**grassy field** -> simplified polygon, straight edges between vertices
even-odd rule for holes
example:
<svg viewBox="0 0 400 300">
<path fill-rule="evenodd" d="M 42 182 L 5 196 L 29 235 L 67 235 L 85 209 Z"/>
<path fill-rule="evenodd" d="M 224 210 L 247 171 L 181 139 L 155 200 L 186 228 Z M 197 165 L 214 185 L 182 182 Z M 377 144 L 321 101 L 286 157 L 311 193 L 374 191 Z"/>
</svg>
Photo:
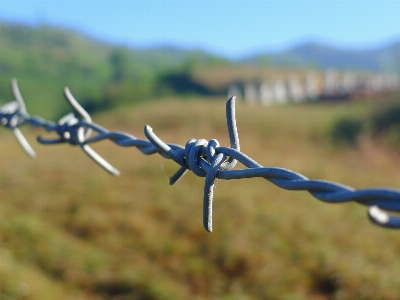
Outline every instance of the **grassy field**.
<svg viewBox="0 0 400 300">
<path fill-rule="evenodd" d="M 214 197 L 214 233 L 207 233 L 202 226 L 202 199 L 204 179 L 190 173 L 174 186 L 168 186 L 168 178 L 177 168 L 176 164 L 157 155 L 145 156 L 133 148 L 121 148 L 105 140 L 93 147 L 122 172 L 120 177 L 112 177 L 98 167 L 77 148 L 67 145 L 45 146 L 35 143 L 34 139 L 38 134 L 49 135 L 40 130 L 25 128 L 24 132 L 38 153 L 38 158 L 33 160 L 26 157 L 11 134 L 4 129 L 0 133 L 0 299 L 286 299 L 398 299 L 400 292 L 400 261 L 399 232 L 375 227 L 366 217 L 367 207 L 352 203 L 334 205 L 319 202 L 306 192 L 285 191 L 262 179 L 248 179 L 217 182 Z M 263 165 L 287 168 L 311 178 L 331 180 L 357 188 L 378 186 L 398 188 L 400 181 L 399 163 L 400 154 L 385 144 L 363 137 L 357 148 L 333 147 L 326 138 L 326 131 L 338 116 L 359 116 L 369 112 L 371 106 L 367 103 L 284 106 L 266 107 L 248 106 L 238 103 L 236 110 L 242 151 Z M 164 141 L 183 145 L 191 138 L 218 139 L 222 145 L 228 145 L 223 99 L 180 101 L 172 99 L 129 108 L 120 108 L 94 117 L 94 121 L 113 131 L 125 131 L 143 139 L 143 126 L 149 124 Z"/>
</svg>

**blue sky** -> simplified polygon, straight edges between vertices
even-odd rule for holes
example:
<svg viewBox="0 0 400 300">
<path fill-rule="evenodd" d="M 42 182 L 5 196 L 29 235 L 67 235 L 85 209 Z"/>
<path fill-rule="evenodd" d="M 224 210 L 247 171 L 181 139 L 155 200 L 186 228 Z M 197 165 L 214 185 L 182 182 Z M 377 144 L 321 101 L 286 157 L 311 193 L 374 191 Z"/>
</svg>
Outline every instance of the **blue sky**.
<svg viewBox="0 0 400 300">
<path fill-rule="evenodd" d="M 182 1 L 159 0 L 155 1 L 117 0 L 108 1 L 100 0 L 0 0 L 0 20 L 15 21 L 33 24 L 48 24 L 76 29 L 97 39 L 137 47 L 144 47 L 158 45 L 170 45 L 186 48 L 198 48 L 232 58 L 236 58 L 257 52 L 282 50 L 300 42 L 315 40 L 326 42 L 336 46 L 353 49 L 378 46 L 400 38 L 400 1 L 351 1 L 329 1 L 325 0 L 313 1 L 251 1 L 215 0 L 211 1 L 191 0 Z"/>
</svg>

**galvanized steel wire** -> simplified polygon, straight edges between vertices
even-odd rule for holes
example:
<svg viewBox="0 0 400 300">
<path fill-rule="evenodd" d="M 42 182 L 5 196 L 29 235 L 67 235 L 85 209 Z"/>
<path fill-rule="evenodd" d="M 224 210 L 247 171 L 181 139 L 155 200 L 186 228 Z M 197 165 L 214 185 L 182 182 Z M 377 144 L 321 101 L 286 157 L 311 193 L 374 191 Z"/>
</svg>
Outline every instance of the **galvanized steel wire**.
<svg viewBox="0 0 400 300">
<path fill-rule="evenodd" d="M 13 79 L 11 85 L 15 100 L 5 105 L 0 108 L 0 124 L 11 129 L 25 151 L 32 157 L 36 155 L 34 151 L 21 133 L 19 127 L 24 124 L 28 124 L 34 127 L 43 127 L 46 131 L 57 133 L 58 137 L 54 139 L 37 138 L 38 142 L 45 144 L 52 144 L 67 143 L 80 146 L 83 151 L 98 164 L 111 174 L 118 175 L 119 171 L 93 150 L 89 144 L 107 139 L 122 147 L 135 147 L 144 154 L 148 155 L 158 153 L 164 157 L 172 160 L 180 166 L 176 173 L 170 179 L 170 185 L 174 184 L 189 170 L 200 177 L 205 177 L 203 204 L 203 226 L 207 231 L 212 232 L 212 214 L 214 182 L 216 178 L 225 180 L 260 177 L 264 178 L 279 187 L 286 190 L 307 191 L 318 200 L 329 203 L 339 203 L 353 201 L 368 206 L 368 217 L 374 223 L 387 228 L 400 228 L 400 218 L 383 211 L 400 212 L 400 190 L 384 188 L 372 188 L 356 190 L 350 187 L 329 181 L 310 179 L 301 174 L 282 168 L 263 166 L 240 151 L 240 146 L 235 114 L 235 97 L 230 98 L 226 105 L 226 114 L 228 131 L 231 147 L 222 147 L 217 140 L 191 139 L 184 146 L 166 143 L 154 133 L 152 128 L 146 124 L 144 131 L 147 140 L 138 138 L 125 132 L 113 132 L 93 122 L 90 116 L 78 103 L 66 87 L 63 93 L 77 115 L 71 113 L 63 117 L 56 123 L 28 113 L 15 79 Z M 245 169 L 233 169 L 238 161 L 245 166 Z"/>
</svg>

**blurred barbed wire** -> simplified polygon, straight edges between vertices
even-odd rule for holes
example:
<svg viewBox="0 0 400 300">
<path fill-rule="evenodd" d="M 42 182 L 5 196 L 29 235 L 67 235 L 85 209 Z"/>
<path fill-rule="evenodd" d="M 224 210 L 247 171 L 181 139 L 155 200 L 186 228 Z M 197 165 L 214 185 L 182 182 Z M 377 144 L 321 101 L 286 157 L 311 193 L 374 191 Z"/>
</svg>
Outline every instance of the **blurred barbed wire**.
<svg viewBox="0 0 400 300">
<path fill-rule="evenodd" d="M 28 124 L 34 127 L 41 127 L 50 132 L 55 132 L 58 136 L 53 139 L 37 138 L 38 142 L 45 144 L 52 144 L 67 143 L 80 146 L 86 154 L 108 172 L 114 175 L 119 175 L 119 171 L 92 149 L 89 145 L 106 139 L 121 147 L 135 147 L 147 155 L 158 153 L 165 158 L 173 160 L 180 166 L 176 173 L 170 177 L 170 185 L 174 184 L 189 170 L 199 177 L 205 177 L 203 204 L 203 226 L 207 231 L 212 232 L 212 215 L 214 182 L 216 178 L 225 180 L 260 177 L 264 178 L 282 189 L 297 191 L 302 190 L 307 191 L 318 200 L 329 203 L 340 203 L 352 201 L 368 206 L 368 218 L 376 224 L 388 228 L 400 229 L 400 218 L 383 211 L 400 212 L 400 190 L 384 188 L 372 188 L 356 190 L 344 185 L 324 180 L 309 179 L 303 175 L 287 169 L 274 167 L 265 167 L 241 152 L 235 114 L 235 97 L 231 97 L 226 103 L 226 116 L 230 147 L 222 147 L 217 140 L 191 139 L 184 146 L 166 143 L 155 134 L 149 125 L 145 125 L 144 132 L 147 139 L 140 139 L 127 133 L 110 131 L 103 127 L 93 122 L 90 116 L 72 95 L 68 88 L 65 88 L 64 93 L 66 99 L 74 111 L 63 117 L 56 123 L 28 113 L 15 78 L 10 83 L 15 100 L 0 107 L 0 123 L 11 130 L 28 156 L 35 157 L 35 153 L 19 129 L 24 124 Z M 247 168 L 244 169 L 233 169 L 238 161 Z"/>
</svg>

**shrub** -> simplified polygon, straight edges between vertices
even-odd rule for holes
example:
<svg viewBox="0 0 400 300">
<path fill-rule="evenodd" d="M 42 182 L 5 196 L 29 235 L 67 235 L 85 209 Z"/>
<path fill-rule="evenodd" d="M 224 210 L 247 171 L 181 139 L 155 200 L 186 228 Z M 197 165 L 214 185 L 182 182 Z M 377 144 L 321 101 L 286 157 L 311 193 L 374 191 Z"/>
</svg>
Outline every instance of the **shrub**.
<svg viewBox="0 0 400 300">
<path fill-rule="evenodd" d="M 369 126 L 371 130 L 374 135 L 380 134 L 384 134 L 396 127 L 399 127 L 400 123 L 400 104 L 392 104 L 384 107 L 378 110 L 374 110 L 369 119 Z"/>
<path fill-rule="evenodd" d="M 389 143 L 389 144 L 397 149 L 400 149 L 400 103 L 394 103 L 386 105 L 377 110 L 373 110 L 368 119 L 368 128 L 370 133 L 375 137 L 382 138 Z"/>
<path fill-rule="evenodd" d="M 338 144 L 355 145 L 357 141 L 357 138 L 360 133 L 362 129 L 362 124 L 360 120 L 358 120 L 346 117 L 342 117 L 337 119 L 330 128 L 328 134 L 331 140 L 334 144 Z"/>
</svg>

